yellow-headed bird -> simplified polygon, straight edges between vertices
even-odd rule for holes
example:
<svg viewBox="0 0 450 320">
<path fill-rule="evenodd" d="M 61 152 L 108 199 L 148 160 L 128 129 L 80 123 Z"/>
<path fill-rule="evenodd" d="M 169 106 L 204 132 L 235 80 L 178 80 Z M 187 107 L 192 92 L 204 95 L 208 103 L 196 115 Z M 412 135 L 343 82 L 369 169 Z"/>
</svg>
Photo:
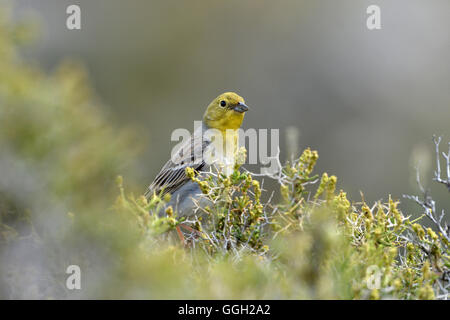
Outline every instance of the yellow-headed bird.
<svg viewBox="0 0 450 320">
<path fill-rule="evenodd" d="M 186 168 L 192 168 L 197 172 L 209 172 L 212 166 L 220 166 L 228 175 L 234 164 L 234 158 L 237 147 L 237 132 L 243 121 L 245 113 L 248 109 L 243 98 L 235 93 L 227 92 L 220 95 L 209 104 L 203 117 L 202 126 L 195 131 L 190 140 L 186 141 L 165 165 L 148 188 L 145 194 L 148 200 L 154 194 L 158 195 L 171 194 L 171 199 L 168 205 L 172 206 L 180 216 L 188 216 L 192 214 L 195 207 L 193 200 L 201 196 L 201 191 L 197 183 L 191 181 L 186 174 Z"/>
</svg>

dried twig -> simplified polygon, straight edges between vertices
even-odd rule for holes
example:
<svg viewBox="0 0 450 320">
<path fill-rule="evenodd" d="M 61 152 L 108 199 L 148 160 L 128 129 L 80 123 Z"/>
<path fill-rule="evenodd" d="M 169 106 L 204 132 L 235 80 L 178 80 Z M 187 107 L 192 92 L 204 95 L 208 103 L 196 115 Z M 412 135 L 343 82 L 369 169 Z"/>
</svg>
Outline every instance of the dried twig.
<svg viewBox="0 0 450 320">
<path fill-rule="evenodd" d="M 433 180 L 434 180 L 447 186 L 447 187 L 450 192 L 450 141 L 449 144 L 449 149 L 448 153 L 446 153 L 442 152 L 442 156 L 446 159 L 446 169 L 447 179 L 441 178 L 440 152 L 439 147 L 442 137 L 438 137 L 434 135 L 433 137 L 433 141 L 435 145 L 436 165 L 436 171 L 434 172 L 434 176 Z"/>
<path fill-rule="evenodd" d="M 434 227 L 438 230 L 442 238 L 441 244 L 447 248 L 450 241 L 450 227 L 444 219 L 445 215 L 443 208 L 439 216 L 437 215 L 436 204 L 429 191 L 426 191 L 422 185 L 420 179 L 419 169 L 416 167 L 416 179 L 419 189 L 422 194 L 423 201 L 417 195 L 403 195 L 403 197 L 412 200 L 420 206 L 422 207 L 425 216 L 432 222 Z M 441 177 L 441 170 L 439 146 L 442 138 L 440 137 L 433 136 L 433 141 L 435 145 L 436 163 L 436 169 L 434 172 L 433 180 L 443 184 L 450 190 L 450 142 L 449 145 L 449 151 L 446 155 L 443 151 L 442 155 L 446 161 L 447 179 Z M 450 270 L 445 268 L 441 271 L 442 275 L 437 283 L 437 287 L 435 288 L 437 291 L 436 298 L 441 299 L 448 299 L 450 285 L 449 281 L 450 275 Z M 415 235 L 411 233 L 407 233 L 406 236 L 399 236 L 401 239 L 412 242 L 418 245 L 430 260 L 432 259 L 432 248 L 423 242 L 417 240 Z"/>
</svg>

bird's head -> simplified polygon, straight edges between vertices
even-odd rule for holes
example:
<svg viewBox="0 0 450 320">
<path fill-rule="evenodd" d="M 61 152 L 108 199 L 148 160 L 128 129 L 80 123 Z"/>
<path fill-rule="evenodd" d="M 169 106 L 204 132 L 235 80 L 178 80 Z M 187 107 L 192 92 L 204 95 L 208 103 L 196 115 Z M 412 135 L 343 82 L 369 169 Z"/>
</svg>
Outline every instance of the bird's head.
<svg viewBox="0 0 450 320">
<path fill-rule="evenodd" d="M 210 103 L 204 115 L 203 120 L 208 127 L 224 131 L 228 129 L 236 129 L 240 128 L 244 118 L 245 113 L 248 109 L 243 98 L 232 92 L 227 92 L 220 95 Z"/>
</svg>

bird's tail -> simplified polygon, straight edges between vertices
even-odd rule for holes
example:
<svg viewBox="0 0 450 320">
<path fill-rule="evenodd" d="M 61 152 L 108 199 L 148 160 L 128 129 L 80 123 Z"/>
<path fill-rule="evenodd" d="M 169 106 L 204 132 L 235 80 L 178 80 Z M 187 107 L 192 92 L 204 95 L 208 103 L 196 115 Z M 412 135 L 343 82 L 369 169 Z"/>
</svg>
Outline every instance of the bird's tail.
<svg viewBox="0 0 450 320">
<path fill-rule="evenodd" d="M 149 186 L 144 194 L 144 196 L 148 201 L 151 198 L 154 192 L 153 191 Z"/>
</svg>

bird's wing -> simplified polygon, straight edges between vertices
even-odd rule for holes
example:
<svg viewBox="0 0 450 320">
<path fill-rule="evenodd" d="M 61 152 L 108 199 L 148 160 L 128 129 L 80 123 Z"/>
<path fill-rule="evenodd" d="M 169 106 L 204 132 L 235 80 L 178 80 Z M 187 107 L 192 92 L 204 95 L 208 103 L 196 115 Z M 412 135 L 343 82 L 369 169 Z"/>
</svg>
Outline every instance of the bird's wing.
<svg viewBox="0 0 450 320">
<path fill-rule="evenodd" d="M 145 196 L 148 200 L 153 194 L 162 195 L 174 192 L 190 180 L 185 173 L 186 168 L 190 167 L 199 172 L 205 166 L 205 162 L 203 158 L 203 154 L 210 142 L 210 141 L 203 139 L 201 135 L 197 136 L 194 134 L 191 139 L 186 141 L 172 156 L 170 160 L 163 167 L 146 191 Z"/>
</svg>

